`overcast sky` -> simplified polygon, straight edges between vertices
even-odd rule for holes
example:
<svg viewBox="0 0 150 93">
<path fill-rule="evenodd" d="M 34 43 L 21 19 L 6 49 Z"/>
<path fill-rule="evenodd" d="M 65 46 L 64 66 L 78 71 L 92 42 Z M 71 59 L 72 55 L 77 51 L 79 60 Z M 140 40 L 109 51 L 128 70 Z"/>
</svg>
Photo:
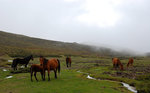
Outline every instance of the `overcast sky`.
<svg viewBox="0 0 150 93">
<path fill-rule="evenodd" d="M 132 51 L 137 51 L 143 53 L 150 52 L 150 0 L 0 0 L 0 30 L 3 31 L 25 35 L 44 39 L 60 41 L 69 42 L 88 43 L 100 46 L 107 45 L 105 46 L 134 50 Z"/>
</svg>

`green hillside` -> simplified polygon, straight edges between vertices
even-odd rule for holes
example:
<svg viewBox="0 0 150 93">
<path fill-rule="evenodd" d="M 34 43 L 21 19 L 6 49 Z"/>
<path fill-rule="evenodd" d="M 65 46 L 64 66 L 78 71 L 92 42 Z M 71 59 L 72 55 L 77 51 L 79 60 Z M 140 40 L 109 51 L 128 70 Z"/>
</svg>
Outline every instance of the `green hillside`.
<svg viewBox="0 0 150 93">
<path fill-rule="evenodd" d="M 0 32 L 0 53 L 3 54 L 8 54 L 10 56 L 25 56 L 31 54 L 35 55 L 36 56 L 42 55 L 47 56 L 64 55 L 94 55 L 98 54 L 94 51 L 93 51 L 91 47 L 86 45 L 82 45 L 77 43 L 67 43 L 55 41 L 50 40 L 46 40 L 37 38 L 30 37 L 16 34 L 9 33 L 1 31 Z"/>
<path fill-rule="evenodd" d="M 32 54 L 35 56 L 41 56 L 39 55 L 48 56 L 55 56 L 66 55 L 83 56 L 106 56 L 127 55 L 112 50 L 108 48 L 99 48 L 92 46 L 75 43 L 70 43 L 55 41 L 42 39 L 30 37 L 22 35 L 14 34 L 1 31 L 0 32 L 0 54 L 6 54 L 12 57 L 25 56 Z"/>
</svg>

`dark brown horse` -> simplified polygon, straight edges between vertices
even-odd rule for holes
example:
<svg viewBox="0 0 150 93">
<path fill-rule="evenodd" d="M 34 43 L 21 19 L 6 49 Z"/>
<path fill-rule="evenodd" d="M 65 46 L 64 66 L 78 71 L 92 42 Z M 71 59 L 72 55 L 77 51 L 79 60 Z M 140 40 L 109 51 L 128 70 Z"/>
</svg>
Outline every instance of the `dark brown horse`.
<svg viewBox="0 0 150 93">
<path fill-rule="evenodd" d="M 114 58 L 112 59 L 113 63 L 113 68 L 116 68 L 114 69 L 119 68 L 120 65 L 120 70 L 123 70 L 123 66 L 119 59 L 118 58 Z"/>
<path fill-rule="evenodd" d="M 48 82 L 50 79 L 50 70 L 53 70 L 55 74 L 55 78 L 57 78 L 57 69 L 60 74 L 60 61 L 59 60 L 54 58 L 49 60 L 48 60 L 45 58 L 41 56 L 40 59 L 40 63 L 43 67 L 43 72 L 44 76 L 43 74 L 44 78 L 45 81 L 45 72 L 47 69 L 48 73 Z"/>
<path fill-rule="evenodd" d="M 11 67 L 15 70 L 17 70 L 17 66 L 18 64 L 22 64 L 23 65 L 24 64 L 26 68 L 28 64 L 31 59 L 33 60 L 33 56 L 31 55 L 29 56 L 28 56 L 22 59 L 23 58 L 17 58 L 13 60 Z"/>
<path fill-rule="evenodd" d="M 71 57 L 66 57 L 66 63 L 67 67 L 70 66 L 71 68 Z"/>
<path fill-rule="evenodd" d="M 32 79 L 33 73 L 34 71 L 34 76 L 36 80 L 37 82 L 38 80 L 36 76 L 36 73 L 39 72 L 41 73 L 42 81 L 43 79 L 43 66 L 42 66 L 38 64 L 32 64 L 30 69 L 31 77 L 31 81 L 34 81 Z"/>
<path fill-rule="evenodd" d="M 132 66 L 133 66 L 133 62 L 134 62 L 133 58 L 129 58 L 129 60 L 127 64 L 127 67 Z"/>
</svg>

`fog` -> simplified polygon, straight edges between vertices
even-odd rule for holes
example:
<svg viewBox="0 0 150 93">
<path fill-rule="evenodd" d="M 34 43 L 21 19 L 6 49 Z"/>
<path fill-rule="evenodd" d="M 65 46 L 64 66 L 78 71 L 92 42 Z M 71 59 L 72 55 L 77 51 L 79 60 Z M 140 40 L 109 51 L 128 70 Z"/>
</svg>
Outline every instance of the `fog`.
<svg viewBox="0 0 150 93">
<path fill-rule="evenodd" d="M 127 50 L 130 52 L 145 53 L 150 52 L 150 42 L 149 44 L 150 36 L 150 25 L 149 27 L 150 21 L 150 5 L 149 7 L 150 1 L 148 0 L 0 0 L 0 30 L 13 33 L 21 34 L 33 37 L 66 42 L 74 42 L 93 45 L 100 46 L 104 46 L 109 48 L 113 48 L 116 50 Z"/>
</svg>

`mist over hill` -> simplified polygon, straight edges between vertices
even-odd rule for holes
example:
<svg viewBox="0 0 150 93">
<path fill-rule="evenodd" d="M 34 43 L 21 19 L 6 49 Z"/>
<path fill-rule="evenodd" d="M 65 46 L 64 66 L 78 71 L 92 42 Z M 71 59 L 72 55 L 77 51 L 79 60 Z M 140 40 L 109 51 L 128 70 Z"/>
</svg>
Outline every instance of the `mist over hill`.
<svg viewBox="0 0 150 93">
<path fill-rule="evenodd" d="M 32 54 L 35 56 L 41 56 L 39 55 L 48 56 L 55 56 L 64 55 L 81 56 L 130 56 L 130 53 L 126 52 L 120 52 L 113 50 L 109 48 L 104 47 L 100 47 L 84 44 L 75 43 L 71 43 L 56 41 L 42 39 L 38 38 L 30 37 L 27 36 L 10 33 L 4 32 L 5 31 L 0 31 L 0 54 L 6 54 L 13 57 L 22 56 L 26 56 Z"/>
</svg>

